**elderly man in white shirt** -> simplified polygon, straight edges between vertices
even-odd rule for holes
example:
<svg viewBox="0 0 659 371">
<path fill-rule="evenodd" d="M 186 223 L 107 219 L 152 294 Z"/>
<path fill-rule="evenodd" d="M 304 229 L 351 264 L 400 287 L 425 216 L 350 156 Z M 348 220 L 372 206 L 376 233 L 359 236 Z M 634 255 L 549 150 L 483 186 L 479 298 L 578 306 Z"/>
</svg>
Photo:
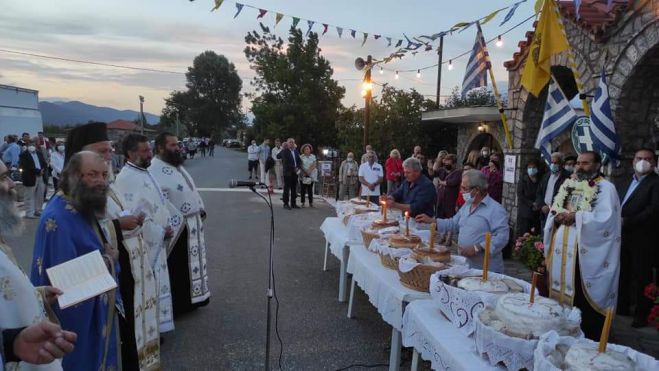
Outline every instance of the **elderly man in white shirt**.
<svg viewBox="0 0 659 371">
<path fill-rule="evenodd" d="M 360 165 L 358 173 L 358 178 L 361 185 L 361 189 L 360 196 L 370 197 L 370 201 L 377 204 L 379 202 L 380 190 L 380 185 L 383 180 L 383 168 L 376 160 L 375 152 L 369 150 L 365 155 L 366 162 Z"/>
<path fill-rule="evenodd" d="M 256 144 L 256 140 L 252 140 L 251 145 L 247 148 L 248 156 L 248 165 L 249 179 L 258 179 L 259 173 L 258 175 L 259 157 L 260 147 Z"/>
</svg>

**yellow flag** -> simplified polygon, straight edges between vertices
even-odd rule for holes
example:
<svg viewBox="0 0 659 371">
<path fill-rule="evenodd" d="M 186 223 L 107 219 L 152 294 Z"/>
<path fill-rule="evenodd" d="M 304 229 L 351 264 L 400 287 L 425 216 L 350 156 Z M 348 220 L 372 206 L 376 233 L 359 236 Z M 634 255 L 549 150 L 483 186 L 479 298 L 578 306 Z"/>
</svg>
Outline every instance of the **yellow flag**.
<svg viewBox="0 0 659 371">
<path fill-rule="evenodd" d="M 542 89 L 548 82 L 550 78 L 550 60 L 551 56 L 566 50 L 570 47 L 565 35 L 563 28 L 560 22 L 558 11 L 554 4 L 554 0 L 546 0 L 544 3 L 541 16 L 537 25 L 532 43 L 529 50 L 521 80 L 522 85 L 532 94 L 537 97 Z"/>
<path fill-rule="evenodd" d="M 214 0 L 215 5 L 213 9 L 210 11 L 214 11 L 218 9 L 219 9 L 222 4 L 224 0 Z"/>
<path fill-rule="evenodd" d="M 486 24 L 487 23 L 493 19 L 501 10 L 502 9 L 495 11 L 492 13 L 483 18 L 483 20 L 479 23 L 482 25 Z"/>
</svg>

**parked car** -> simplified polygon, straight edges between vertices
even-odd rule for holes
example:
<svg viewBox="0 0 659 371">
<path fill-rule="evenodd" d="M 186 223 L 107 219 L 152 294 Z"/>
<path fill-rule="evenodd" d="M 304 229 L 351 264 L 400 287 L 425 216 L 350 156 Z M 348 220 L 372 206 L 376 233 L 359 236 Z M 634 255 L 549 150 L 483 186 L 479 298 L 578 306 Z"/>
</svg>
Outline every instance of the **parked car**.
<svg viewBox="0 0 659 371">
<path fill-rule="evenodd" d="M 241 142 L 236 139 L 229 139 L 227 142 L 226 147 L 231 148 L 240 148 L 241 146 Z"/>
</svg>

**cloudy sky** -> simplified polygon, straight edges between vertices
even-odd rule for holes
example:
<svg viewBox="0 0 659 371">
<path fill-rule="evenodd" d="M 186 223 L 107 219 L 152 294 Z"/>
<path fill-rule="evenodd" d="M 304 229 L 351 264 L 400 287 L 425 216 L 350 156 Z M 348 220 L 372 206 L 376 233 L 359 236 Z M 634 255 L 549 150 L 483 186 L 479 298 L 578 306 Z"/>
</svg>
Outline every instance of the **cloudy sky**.
<svg viewBox="0 0 659 371">
<path fill-rule="evenodd" d="M 211 50 L 224 55 L 235 64 L 246 92 L 250 91 L 249 82 L 254 75 L 243 54 L 245 33 L 258 28 L 257 10 L 245 7 L 237 19 L 233 19 L 236 3 L 226 0 L 218 12 L 210 12 L 213 0 L 124 0 L 102 1 L 76 0 L 61 1 L 27 0 L 22 1 L 0 0 L 0 50 L 0 84 L 13 85 L 38 90 L 42 100 L 79 100 L 87 103 L 121 109 L 139 108 L 138 95 L 146 97 L 145 110 L 158 114 L 171 90 L 184 89 L 185 79 L 184 74 L 194 57 L 205 50 Z M 402 38 L 403 33 L 409 36 L 435 33 L 449 28 L 457 22 L 474 20 L 499 8 L 511 5 L 517 0 L 374 0 L 368 1 L 340 0 L 329 1 L 307 0 L 244 0 L 245 4 L 271 10 L 261 21 L 272 29 L 276 12 L 316 21 L 314 31 L 322 31 L 321 22 L 346 27 L 341 40 L 333 27 L 320 40 L 321 53 L 332 62 L 336 78 L 347 90 L 344 105 L 360 104 L 361 74 L 353 65 L 355 57 L 371 54 L 375 59 L 389 55 L 395 49 L 386 47 L 385 37 Z M 433 95 L 436 90 L 436 68 L 423 71 L 419 79 L 414 72 L 401 74 L 397 81 L 392 70 L 417 69 L 437 63 L 437 53 L 421 51 L 416 55 L 385 65 L 385 74 L 374 73 L 374 80 L 404 89 L 414 88 L 422 94 Z M 517 49 L 517 43 L 532 26 L 532 20 L 502 37 L 505 43 L 501 49 L 490 43 L 490 52 L 497 81 L 505 81 L 508 75 L 502 65 Z M 512 19 L 502 27 L 499 26 L 507 10 L 482 28 L 486 39 L 492 38 L 532 15 L 534 1 L 530 0 L 521 5 Z M 444 61 L 470 49 L 474 42 L 475 27 L 445 38 Z M 171 71 L 178 73 L 145 72 L 75 63 L 14 54 L 6 51 L 18 51 L 66 58 Z M 468 56 L 453 61 L 454 70 L 443 67 L 442 94 L 448 94 L 453 87 L 461 84 Z M 365 46 L 361 48 L 361 33 L 353 40 L 349 35 L 349 29 L 383 35 L 381 39 L 373 40 L 371 35 Z M 292 20 L 286 16 L 274 31 L 284 39 Z M 298 26 L 306 31 L 307 23 L 303 19 Z M 247 112 L 251 103 L 245 99 L 243 106 Z"/>
</svg>

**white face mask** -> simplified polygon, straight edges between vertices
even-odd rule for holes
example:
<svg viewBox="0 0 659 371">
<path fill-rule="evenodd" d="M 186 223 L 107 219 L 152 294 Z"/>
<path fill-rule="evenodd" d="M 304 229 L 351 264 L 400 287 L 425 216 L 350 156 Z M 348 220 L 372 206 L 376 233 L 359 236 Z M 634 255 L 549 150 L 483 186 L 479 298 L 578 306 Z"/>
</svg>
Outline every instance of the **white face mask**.
<svg viewBox="0 0 659 371">
<path fill-rule="evenodd" d="M 27 150 L 30 152 L 34 152 L 36 151 L 36 147 L 32 145 L 31 145 L 27 147 Z"/>
<path fill-rule="evenodd" d="M 65 150 L 65 146 L 61 145 L 59 146 L 57 146 L 57 151 L 62 152 L 66 151 Z"/>
<path fill-rule="evenodd" d="M 463 198 L 466 203 L 467 203 L 471 202 L 473 198 L 470 192 L 463 192 L 462 195 Z"/>
<path fill-rule="evenodd" d="M 635 165 L 634 167 L 635 171 L 641 174 L 645 174 L 650 172 L 652 168 L 651 163 L 646 160 L 639 160 Z"/>
</svg>

